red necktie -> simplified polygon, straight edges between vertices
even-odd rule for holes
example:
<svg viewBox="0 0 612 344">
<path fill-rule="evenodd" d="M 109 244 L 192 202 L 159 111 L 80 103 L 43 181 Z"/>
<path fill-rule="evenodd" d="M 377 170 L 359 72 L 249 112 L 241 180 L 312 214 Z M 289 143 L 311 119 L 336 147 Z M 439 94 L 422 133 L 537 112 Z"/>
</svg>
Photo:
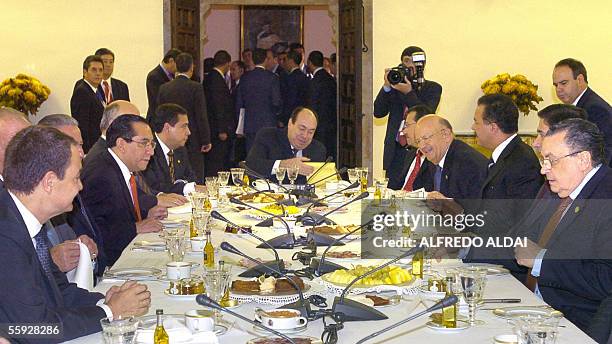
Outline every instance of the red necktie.
<svg viewBox="0 0 612 344">
<path fill-rule="evenodd" d="M 103 89 L 104 91 L 106 104 L 110 104 L 113 100 L 113 97 L 108 83 L 105 79 L 103 82 Z"/>
<path fill-rule="evenodd" d="M 407 192 L 413 191 L 413 184 L 419 172 L 421 167 L 421 163 L 422 153 L 418 150 L 415 157 L 415 165 L 410 175 L 403 188 L 404 191 L 409 191 Z"/>
<path fill-rule="evenodd" d="M 136 180 L 135 176 L 132 174 L 130 178 L 130 185 L 134 207 L 134 209 L 137 221 L 138 222 L 142 221 L 142 219 L 139 204 L 137 187 Z"/>
</svg>

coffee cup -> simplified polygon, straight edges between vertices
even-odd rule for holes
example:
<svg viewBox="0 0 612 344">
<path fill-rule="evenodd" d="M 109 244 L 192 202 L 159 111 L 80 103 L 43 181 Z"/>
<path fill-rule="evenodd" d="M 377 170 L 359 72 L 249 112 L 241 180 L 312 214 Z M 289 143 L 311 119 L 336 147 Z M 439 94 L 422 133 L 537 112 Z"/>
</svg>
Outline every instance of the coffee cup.
<svg viewBox="0 0 612 344">
<path fill-rule="evenodd" d="M 302 317 L 300 311 L 292 309 L 284 309 L 282 308 L 265 311 L 260 308 L 255 308 L 255 319 L 265 326 L 272 329 L 279 330 L 286 330 L 301 327 L 306 325 L 308 321 L 306 318 Z"/>
<path fill-rule="evenodd" d="M 203 237 L 194 237 L 190 239 L 191 246 L 191 250 L 194 252 L 202 252 L 206 243 L 206 239 Z"/>
<path fill-rule="evenodd" d="M 215 326 L 214 321 L 214 313 L 209 310 L 191 310 L 184 313 L 185 319 L 185 325 L 192 333 L 208 331 L 213 331 Z"/>
<path fill-rule="evenodd" d="M 191 268 L 192 264 L 188 262 L 170 262 L 166 264 L 167 274 L 167 278 L 171 280 L 177 280 L 185 278 L 191 278 Z"/>
</svg>

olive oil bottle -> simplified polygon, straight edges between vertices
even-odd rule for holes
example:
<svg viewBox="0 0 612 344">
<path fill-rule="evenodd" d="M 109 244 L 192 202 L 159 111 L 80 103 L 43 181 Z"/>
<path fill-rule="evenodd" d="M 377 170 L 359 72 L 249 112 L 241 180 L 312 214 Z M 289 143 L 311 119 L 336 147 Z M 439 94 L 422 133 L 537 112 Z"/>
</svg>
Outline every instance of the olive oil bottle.
<svg viewBox="0 0 612 344">
<path fill-rule="evenodd" d="M 423 277 L 423 270 L 424 258 L 423 251 L 420 251 L 415 254 L 414 255 L 412 259 L 412 273 L 414 276 L 422 279 Z"/>
<path fill-rule="evenodd" d="M 157 320 L 157 325 L 154 332 L 154 344 L 169 344 L 169 337 L 166 331 L 163 326 L 163 311 L 162 309 L 158 309 L 156 310 Z"/>
<path fill-rule="evenodd" d="M 207 230 L 206 235 L 206 243 L 204 249 L 204 266 L 211 269 L 214 268 L 215 262 L 214 256 L 215 254 L 215 250 L 211 240 L 211 232 Z"/>
<path fill-rule="evenodd" d="M 446 328 L 457 328 L 457 305 L 456 303 L 450 306 L 442 308 L 442 325 Z M 455 281 L 453 276 L 448 276 L 446 279 L 446 297 L 453 296 L 453 285 Z"/>
</svg>

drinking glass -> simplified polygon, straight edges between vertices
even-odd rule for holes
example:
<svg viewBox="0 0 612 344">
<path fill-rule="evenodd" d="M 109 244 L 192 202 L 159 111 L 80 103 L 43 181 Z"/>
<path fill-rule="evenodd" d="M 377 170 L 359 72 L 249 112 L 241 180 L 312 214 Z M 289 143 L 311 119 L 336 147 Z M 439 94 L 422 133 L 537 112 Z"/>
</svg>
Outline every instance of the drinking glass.
<svg viewBox="0 0 612 344">
<path fill-rule="evenodd" d="M 101 318 L 100 323 L 102 328 L 104 343 L 107 344 L 130 344 L 134 343 L 136 331 L 140 322 L 133 317 L 128 317 L 124 318 L 118 317 L 118 319 L 109 320 L 108 318 Z"/>
<path fill-rule="evenodd" d="M 352 168 L 347 170 L 349 180 L 351 184 L 354 183 L 359 180 L 360 176 L 360 175 L 357 169 L 356 168 Z"/>
<path fill-rule="evenodd" d="M 194 192 L 190 194 L 189 198 L 191 202 L 192 206 L 192 209 L 199 210 L 205 209 L 204 208 L 204 204 L 208 196 L 206 193 L 202 192 Z"/>
<path fill-rule="evenodd" d="M 295 185 L 295 182 L 298 176 L 299 170 L 299 166 L 295 165 L 296 166 L 289 167 L 287 170 L 287 177 L 289 178 L 291 185 Z"/>
<path fill-rule="evenodd" d="M 230 173 L 229 171 L 220 171 L 216 174 L 218 175 L 218 180 L 220 185 L 229 185 L 229 181 Z"/>
<path fill-rule="evenodd" d="M 360 181 L 361 185 L 361 192 L 363 192 L 367 191 L 368 175 L 368 168 L 366 167 L 360 167 L 359 169 L 358 167 Z"/>
<path fill-rule="evenodd" d="M 170 257 L 171 261 L 175 262 L 179 262 L 183 261 L 184 256 L 186 247 L 185 243 L 185 239 L 183 236 L 173 235 L 169 235 L 164 237 L 165 245 L 166 243 L 166 248 Z"/>
<path fill-rule="evenodd" d="M 216 302 L 220 302 L 224 295 L 229 282 L 228 281 L 231 275 L 230 272 L 221 270 L 208 270 L 204 272 L 203 277 L 207 296 Z M 215 308 L 214 312 L 215 316 L 215 323 L 217 323 L 219 318 L 219 312 Z"/>
<path fill-rule="evenodd" d="M 481 301 L 484 293 L 486 282 L 487 269 L 485 268 L 470 266 L 472 267 L 466 267 L 459 269 L 459 276 L 463 290 L 463 295 L 469 307 L 469 322 L 470 326 L 482 325 L 485 321 L 477 320 L 475 318 L 476 304 Z"/>
<path fill-rule="evenodd" d="M 519 344 L 554 344 L 558 333 L 558 324 L 561 317 L 557 317 L 541 314 L 526 314 L 514 319 L 515 331 L 517 335 Z"/>
<path fill-rule="evenodd" d="M 240 186 L 243 179 L 244 173 L 245 170 L 242 168 L 232 168 L 230 169 L 233 183 L 237 186 Z"/>
<path fill-rule="evenodd" d="M 219 183 L 218 182 L 218 177 L 205 177 L 205 183 L 207 187 L 209 194 L 210 198 L 211 197 L 217 198 L 218 194 Z"/>
<path fill-rule="evenodd" d="M 285 178 L 286 172 L 287 172 L 287 168 L 279 166 L 276 171 L 275 174 L 279 184 L 282 184 Z"/>
<path fill-rule="evenodd" d="M 203 235 L 207 229 L 210 217 L 210 213 L 207 212 L 202 210 L 200 210 L 193 212 L 194 227 L 195 226 L 199 236 Z"/>
</svg>

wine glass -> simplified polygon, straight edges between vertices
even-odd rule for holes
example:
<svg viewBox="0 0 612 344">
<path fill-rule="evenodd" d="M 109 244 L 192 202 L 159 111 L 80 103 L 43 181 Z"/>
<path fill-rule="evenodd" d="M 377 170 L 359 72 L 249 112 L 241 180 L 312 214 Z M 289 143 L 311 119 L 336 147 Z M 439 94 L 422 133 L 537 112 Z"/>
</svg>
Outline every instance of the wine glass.
<svg viewBox="0 0 612 344">
<path fill-rule="evenodd" d="M 192 209 L 199 210 L 200 210 L 204 208 L 204 204 L 207 197 L 207 194 L 203 192 L 194 192 L 190 194 L 190 200 L 192 205 Z"/>
<path fill-rule="evenodd" d="M 359 191 L 363 192 L 367 191 L 368 175 L 368 168 L 366 167 L 360 167 L 359 169 L 358 167 L 360 181 L 361 185 L 361 190 Z"/>
<path fill-rule="evenodd" d="M 193 212 L 194 227 L 195 226 L 199 236 L 203 235 L 207 229 L 208 224 L 210 217 L 210 213 L 207 212 L 202 210 L 200 210 Z"/>
<path fill-rule="evenodd" d="M 228 281 L 230 278 L 230 272 L 226 271 L 218 270 L 206 270 L 203 276 L 207 296 L 216 302 L 220 302 L 224 295 L 225 291 L 228 286 Z M 216 308 L 214 311 L 215 323 L 220 319 L 219 312 Z"/>
<path fill-rule="evenodd" d="M 352 168 L 347 170 L 349 180 L 351 184 L 352 184 L 359 180 L 360 175 L 359 174 L 358 170 L 356 168 Z"/>
<path fill-rule="evenodd" d="M 469 322 L 470 326 L 483 325 L 484 321 L 475 319 L 476 304 L 482 300 L 486 283 L 487 269 L 473 266 L 470 266 L 459 269 L 459 276 L 463 290 L 463 295 L 469 307 Z"/>
<path fill-rule="evenodd" d="M 279 166 L 275 172 L 276 177 L 279 184 L 282 184 L 284 180 L 287 170 L 287 168 Z"/>
<path fill-rule="evenodd" d="M 229 185 L 229 181 L 230 173 L 229 171 L 220 171 L 217 173 L 218 177 L 218 181 L 220 185 Z"/>
<path fill-rule="evenodd" d="M 230 169 L 233 183 L 237 186 L 241 185 L 243 179 L 244 173 L 245 170 L 242 168 L 232 168 Z"/>
<path fill-rule="evenodd" d="M 180 235 L 169 235 L 164 237 L 164 239 L 168 253 L 172 262 L 182 262 L 184 257 L 185 251 L 185 246 L 186 248 L 184 237 Z"/>
<path fill-rule="evenodd" d="M 217 198 L 218 194 L 218 189 L 219 185 L 218 181 L 219 181 L 218 177 L 205 177 L 205 183 L 209 192 L 210 197 Z"/>
<path fill-rule="evenodd" d="M 295 165 L 296 166 L 289 167 L 287 170 L 287 177 L 289 178 L 291 185 L 295 185 L 295 182 L 298 176 L 299 170 L 299 166 Z"/>
</svg>

